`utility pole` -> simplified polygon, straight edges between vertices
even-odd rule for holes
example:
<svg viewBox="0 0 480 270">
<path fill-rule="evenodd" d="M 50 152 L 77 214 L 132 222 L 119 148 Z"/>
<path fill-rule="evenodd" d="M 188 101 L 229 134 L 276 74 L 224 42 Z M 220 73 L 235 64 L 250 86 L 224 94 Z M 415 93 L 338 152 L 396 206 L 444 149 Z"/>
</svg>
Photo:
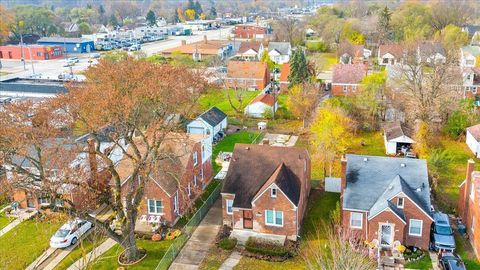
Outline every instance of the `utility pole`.
<svg viewBox="0 0 480 270">
<path fill-rule="evenodd" d="M 20 32 L 20 38 L 21 54 L 21 61 L 23 62 L 24 70 L 26 70 L 26 65 L 24 56 L 23 43 L 23 36 L 21 30 Z"/>
<path fill-rule="evenodd" d="M 275 120 L 276 103 L 276 92 L 274 88 L 274 78 L 271 78 L 271 88 L 273 95 L 274 101 L 272 113 L 272 120 Z"/>
</svg>

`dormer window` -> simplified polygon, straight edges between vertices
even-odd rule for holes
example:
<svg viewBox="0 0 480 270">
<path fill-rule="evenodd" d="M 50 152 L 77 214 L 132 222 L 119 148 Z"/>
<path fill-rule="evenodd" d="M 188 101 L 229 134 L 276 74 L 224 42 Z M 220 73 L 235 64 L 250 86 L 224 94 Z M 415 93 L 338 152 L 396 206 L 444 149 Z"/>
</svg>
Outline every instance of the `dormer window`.
<svg viewBox="0 0 480 270">
<path fill-rule="evenodd" d="M 403 197 L 399 197 L 397 200 L 397 207 L 400 208 L 404 208 L 404 199 Z"/>
<path fill-rule="evenodd" d="M 277 196 L 277 189 L 275 188 L 271 188 L 271 197 L 276 198 Z"/>
</svg>

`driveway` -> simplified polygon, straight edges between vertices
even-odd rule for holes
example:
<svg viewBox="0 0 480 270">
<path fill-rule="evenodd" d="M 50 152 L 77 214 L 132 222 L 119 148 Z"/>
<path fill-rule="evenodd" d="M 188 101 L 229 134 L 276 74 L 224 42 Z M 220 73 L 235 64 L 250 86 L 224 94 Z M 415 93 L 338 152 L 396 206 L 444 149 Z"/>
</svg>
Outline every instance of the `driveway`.
<svg viewBox="0 0 480 270">
<path fill-rule="evenodd" d="M 215 243 L 215 238 L 222 224 L 221 200 L 217 199 L 205 217 L 201 222 L 172 264 L 169 269 L 172 270 L 182 270 L 198 269 L 199 264 L 201 263 L 208 253 L 210 249 Z"/>
</svg>

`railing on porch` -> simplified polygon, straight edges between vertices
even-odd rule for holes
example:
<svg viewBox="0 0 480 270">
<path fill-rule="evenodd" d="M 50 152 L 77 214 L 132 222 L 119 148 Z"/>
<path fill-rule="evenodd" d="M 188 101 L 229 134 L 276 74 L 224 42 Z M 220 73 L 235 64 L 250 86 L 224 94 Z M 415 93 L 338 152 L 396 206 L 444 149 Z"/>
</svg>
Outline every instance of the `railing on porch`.
<svg viewBox="0 0 480 270">
<path fill-rule="evenodd" d="M 222 185 L 220 183 L 213 191 L 210 195 L 182 229 L 182 233 L 179 237 L 175 239 L 162 258 L 155 269 L 156 270 L 167 270 L 174 260 L 184 245 L 188 240 L 191 236 L 193 232 L 198 225 L 205 216 L 210 208 L 214 203 L 219 196 Z"/>
</svg>

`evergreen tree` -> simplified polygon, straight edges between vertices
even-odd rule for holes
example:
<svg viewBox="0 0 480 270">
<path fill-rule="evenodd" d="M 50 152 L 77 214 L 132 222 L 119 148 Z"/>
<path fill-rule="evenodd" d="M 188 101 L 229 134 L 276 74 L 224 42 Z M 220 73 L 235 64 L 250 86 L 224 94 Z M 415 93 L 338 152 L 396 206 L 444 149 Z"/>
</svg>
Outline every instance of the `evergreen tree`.
<svg viewBox="0 0 480 270">
<path fill-rule="evenodd" d="M 210 16 L 213 20 L 214 19 L 217 17 L 217 13 L 216 8 L 212 5 L 211 9 L 210 10 Z"/>
<path fill-rule="evenodd" d="M 290 73 L 288 79 L 291 85 L 295 85 L 303 83 L 307 81 L 309 76 L 308 68 L 306 58 L 303 51 L 299 48 L 297 48 L 293 53 L 292 58 L 290 61 Z"/>
<path fill-rule="evenodd" d="M 173 23 L 175 24 L 179 22 L 179 18 L 178 11 L 177 9 L 174 10 Z"/>
<path fill-rule="evenodd" d="M 195 5 L 193 1 L 194 0 L 188 0 L 188 3 L 186 9 L 191 9 L 195 10 Z"/>
<path fill-rule="evenodd" d="M 147 23 L 149 26 L 153 26 L 156 25 L 156 18 L 155 13 L 151 10 L 150 9 L 146 16 Z"/>
<path fill-rule="evenodd" d="M 390 39 L 392 31 L 391 22 L 391 16 L 392 14 L 386 5 L 381 11 L 379 15 L 378 24 L 380 42 L 381 42 L 387 39 Z"/>
<path fill-rule="evenodd" d="M 103 16 L 105 14 L 105 10 L 102 4 L 100 4 L 99 7 L 98 11 L 99 11 L 100 16 Z"/>
<path fill-rule="evenodd" d="M 113 14 L 112 14 L 109 19 L 109 24 L 114 27 L 118 26 L 119 24 L 117 19 L 115 15 Z"/>
<path fill-rule="evenodd" d="M 200 3 L 199 4 L 198 0 L 194 3 L 194 9 L 196 13 L 196 17 L 197 19 L 200 15 L 201 14 L 203 13 L 203 10 Z"/>
</svg>

